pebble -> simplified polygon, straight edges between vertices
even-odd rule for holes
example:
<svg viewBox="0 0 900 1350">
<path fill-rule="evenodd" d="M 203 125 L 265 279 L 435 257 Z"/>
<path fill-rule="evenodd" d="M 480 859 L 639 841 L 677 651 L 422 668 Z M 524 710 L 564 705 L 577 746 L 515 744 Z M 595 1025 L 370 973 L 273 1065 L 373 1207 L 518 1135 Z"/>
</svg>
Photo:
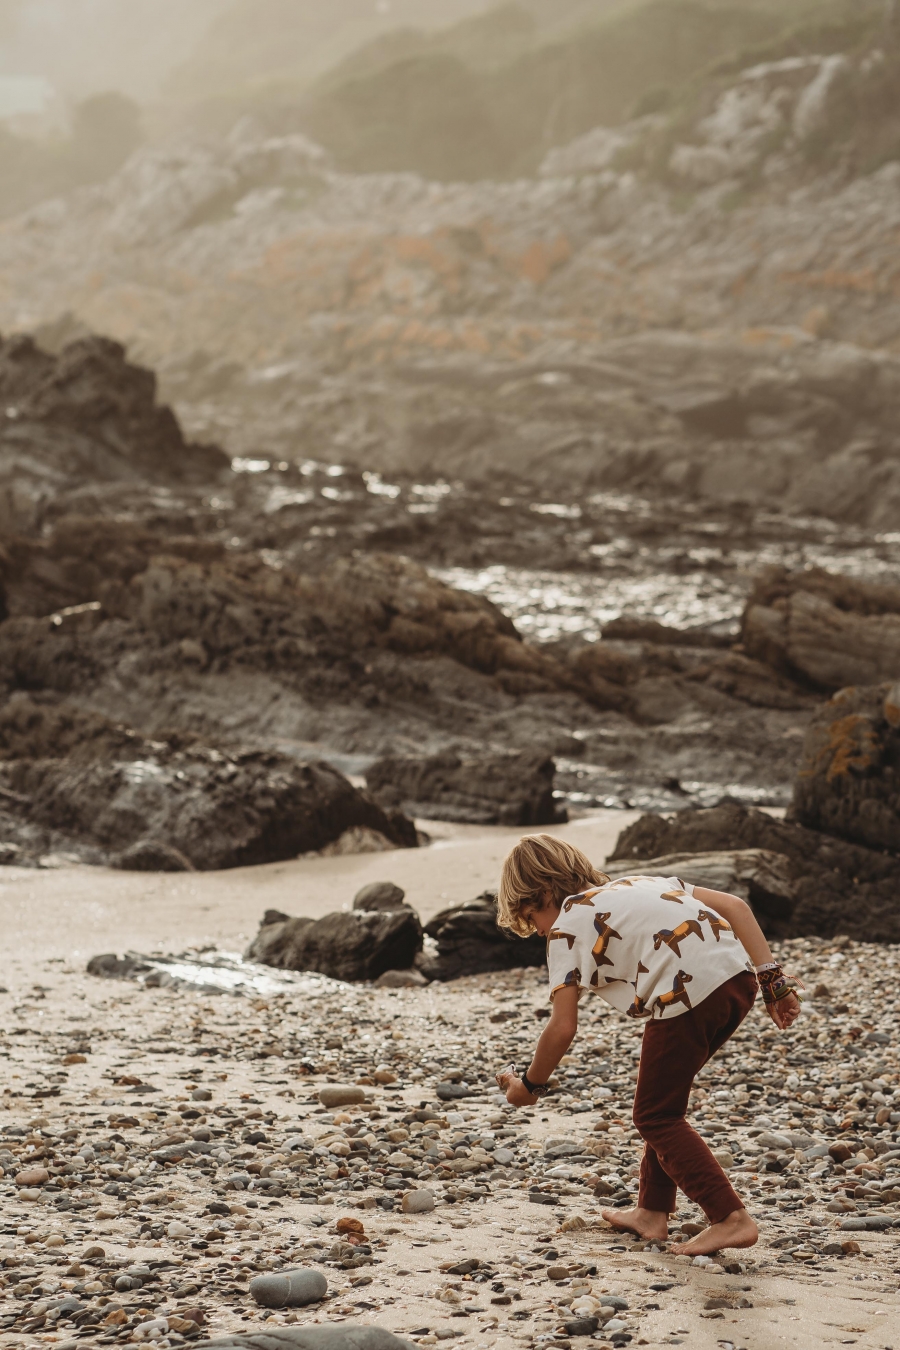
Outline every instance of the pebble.
<svg viewBox="0 0 900 1350">
<path fill-rule="evenodd" d="M 362 1104 L 366 1099 L 366 1093 L 363 1087 L 348 1086 L 331 1086 L 323 1087 L 319 1093 L 319 1100 L 324 1107 L 334 1108 L 345 1106 Z"/>
<path fill-rule="evenodd" d="M 313 1269 L 298 1269 L 275 1274 L 257 1276 L 250 1283 L 251 1295 L 260 1306 L 274 1309 L 303 1306 L 323 1299 L 327 1291 L 327 1279 L 321 1272 Z"/>
<path fill-rule="evenodd" d="M 49 1173 L 44 1167 L 31 1167 L 23 1170 L 16 1174 L 15 1181 L 16 1186 L 23 1188 L 30 1188 L 42 1185 L 49 1181 L 50 1177 Z"/>
<path fill-rule="evenodd" d="M 401 1207 L 404 1213 L 413 1214 L 430 1213 L 435 1207 L 435 1199 L 434 1194 L 430 1189 L 422 1188 L 410 1192 L 405 1195 L 401 1203 Z"/>
<path fill-rule="evenodd" d="M 216 1314 L 215 1335 L 272 1308 L 257 1303 L 258 1280 L 278 1302 L 299 1267 L 323 1288 L 306 1317 L 386 1319 L 403 1266 L 438 1269 L 445 1254 L 463 1274 L 403 1275 L 403 1326 L 477 1333 L 474 1317 L 498 1317 L 497 1335 L 528 1349 L 536 1336 L 553 1338 L 570 1324 L 599 1322 L 585 1337 L 649 1339 L 643 1306 L 652 1282 L 668 1286 L 686 1276 L 693 1259 L 664 1257 L 593 1227 L 597 1192 L 624 1206 L 636 1192 L 640 1143 L 629 1118 L 637 1042 L 634 1027 L 596 1003 L 586 1015 L 558 1087 L 536 1113 L 514 1113 L 494 1089 L 490 1073 L 529 1052 L 540 1029 L 533 1009 L 547 1006 L 540 971 L 468 978 L 430 993 L 339 989 L 333 995 L 218 998 L 166 989 L 147 990 L 122 1017 L 87 1005 L 93 1043 L 68 1102 L 9 1097 L 0 1125 L 0 1191 L 11 1249 L 37 1263 L 26 1282 L 20 1266 L 6 1276 L 6 1331 L 21 1342 L 70 1279 L 85 1309 L 111 1297 L 99 1322 L 79 1320 L 79 1350 L 104 1332 L 150 1345 L 152 1324 L 165 1312 L 171 1335 L 179 1335 L 187 1303 Z M 881 991 L 900 980 L 900 954 L 894 948 L 810 940 L 781 944 L 780 955 L 812 987 L 820 970 L 846 1015 L 811 1000 L 790 1036 L 779 1036 L 758 1011 L 698 1077 L 689 1112 L 761 1225 L 763 1241 L 724 1265 L 733 1273 L 760 1271 L 814 1281 L 821 1264 L 849 1272 L 900 1235 L 900 1108 L 897 1037 Z M 128 1083 L 110 1087 L 108 1067 L 153 1044 L 153 1097 L 127 1098 Z M 392 1255 L 391 1222 L 424 1250 Z M 680 1200 L 682 1232 L 700 1232 L 704 1216 Z M 708 1258 L 688 1278 L 719 1282 L 724 1267 Z M 60 1240 L 82 1255 L 78 1274 L 65 1274 L 72 1262 Z M 60 989 L 59 1025 L 67 1036 L 69 1009 Z M 201 1074 L 209 1076 L 208 1100 L 192 1096 Z M 60 1313 L 54 1334 L 71 1336 L 75 1325 Z M 42 1182 L 22 1187 L 15 1179 L 35 1172 Z M 10 1036 L 11 1071 L 23 1063 Z M 469 1230 L 479 1234 L 474 1254 L 464 1244 Z M 16 1287 L 29 1283 L 42 1291 L 22 1297 Z M 472 1257 L 495 1261 L 487 1273 Z M 868 1040 L 870 1027 L 890 1040 Z M 96 1102 L 80 1098 L 98 1087 Z"/>
</svg>

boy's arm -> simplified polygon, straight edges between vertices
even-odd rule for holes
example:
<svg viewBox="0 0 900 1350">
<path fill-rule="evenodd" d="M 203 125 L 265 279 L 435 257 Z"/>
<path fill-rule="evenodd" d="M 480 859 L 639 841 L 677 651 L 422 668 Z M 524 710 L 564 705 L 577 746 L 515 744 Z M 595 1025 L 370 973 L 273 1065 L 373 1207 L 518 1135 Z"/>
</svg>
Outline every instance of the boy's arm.
<svg viewBox="0 0 900 1350">
<path fill-rule="evenodd" d="M 577 1031 L 579 990 L 577 986 L 559 988 L 555 994 L 550 1018 L 539 1040 L 527 1074 L 530 1081 L 537 1084 L 546 1083 L 568 1049 Z M 527 1091 L 520 1078 L 505 1073 L 497 1076 L 498 1085 L 507 1090 L 507 1099 L 510 1104 L 519 1106 L 536 1104 L 540 1099 Z"/>
<path fill-rule="evenodd" d="M 708 906 L 729 923 L 754 965 L 758 966 L 775 960 L 770 947 L 749 905 L 739 897 L 695 886 L 693 892 L 695 899 Z M 789 1027 L 799 1014 L 801 1005 L 796 995 L 792 993 L 777 1003 L 766 1005 L 772 1020 L 782 1029 Z"/>
</svg>

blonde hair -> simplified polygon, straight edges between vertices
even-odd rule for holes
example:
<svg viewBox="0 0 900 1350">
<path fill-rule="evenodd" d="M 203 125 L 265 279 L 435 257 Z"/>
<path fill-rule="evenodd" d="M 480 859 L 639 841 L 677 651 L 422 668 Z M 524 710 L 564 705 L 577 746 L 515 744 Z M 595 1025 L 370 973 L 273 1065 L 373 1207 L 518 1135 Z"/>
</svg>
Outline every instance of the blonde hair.
<svg viewBox="0 0 900 1350">
<path fill-rule="evenodd" d="M 598 870 L 584 853 L 565 841 L 546 834 L 523 836 L 507 856 L 503 866 L 498 895 L 498 925 L 526 938 L 536 930 L 526 911 L 542 908 L 546 895 L 559 907 L 568 896 L 608 883 L 609 877 Z"/>
</svg>

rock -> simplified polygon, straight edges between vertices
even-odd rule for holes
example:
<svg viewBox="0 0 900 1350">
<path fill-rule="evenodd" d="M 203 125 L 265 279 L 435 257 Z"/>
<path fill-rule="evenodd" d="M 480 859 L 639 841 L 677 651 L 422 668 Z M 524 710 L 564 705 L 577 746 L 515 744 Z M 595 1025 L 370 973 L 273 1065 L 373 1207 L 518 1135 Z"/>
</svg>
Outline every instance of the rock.
<svg viewBox="0 0 900 1350">
<path fill-rule="evenodd" d="M 398 886 L 393 883 L 385 881 L 371 883 L 363 887 L 355 896 L 353 902 L 353 909 L 358 910 L 375 912 L 380 911 L 394 911 L 405 906 L 405 892 Z"/>
<path fill-rule="evenodd" d="M 361 1104 L 367 1100 L 366 1092 L 362 1087 L 346 1085 L 342 1086 L 324 1086 L 319 1093 L 319 1099 L 322 1105 L 329 1108 Z"/>
<path fill-rule="evenodd" d="M 1 779 L 28 800 L 23 810 L 23 830 L 64 831 L 75 848 L 89 845 L 100 852 L 92 861 L 108 857 L 123 867 L 132 855 L 143 867 L 155 861 L 171 871 L 172 850 L 197 870 L 221 869 L 289 858 L 325 845 L 355 824 L 367 824 L 391 837 L 398 846 L 416 844 L 414 828 L 400 817 L 390 818 L 337 771 L 325 763 L 305 764 L 271 751 L 228 754 L 198 748 L 163 756 L 148 747 L 147 759 L 76 764 L 71 759 L 18 761 L 0 766 Z M 131 836 L 136 853 L 121 850 Z"/>
<path fill-rule="evenodd" d="M 676 874 L 695 884 L 691 857 L 726 848 L 739 852 L 758 848 L 787 860 L 778 864 L 776 875 L 789 884 L 790 892 L 781 885 L 773 892 L 765 882 L 749 880 L 746 893 L 764 928 L 775 936 L 817 933 L 851 932 L 866 936 L 867 940 L 900 941 L 900 918 L 891 898 L 900 879 L 900 860 L 789 821 L 778 821 L 762 812 L 733 804 L 713 808 L 678 812 L 669 820 L 646 814 L 622 833 L 607 864 L 618 876 L 630 871 L 653 871 L 663 860 L 679 859 Z M 852 907 L 847 906 L 848 888 L 854 897 Z"/>
<path fill-rule="evenodd" d="M 187 445 L 171 410 L 156 404 L 156 378 L 149 370 L 127 363 L 124 347 L 108 339 L 90 336 L 70 343 L 57 357 L 39 349 L 30 337 L 19 336 L 0 345 L 0 386 L 5 407 L 14 407 L 17 456 L 5 456 L 0 475 L 0 500 L 7 510 L 1 517 L 4 534 L 30 528 L 36 520 L 42 493 L 80 486 L 85 481 L 132 481 L 136 478 L 155 483 L 209 480 L 228 468 L 229 460 L 217 447 Z M 15 492 L 9 473 L 15 471 Z"/>
<path fill-rule="evenodd" d="M 762 1149 L 775 1149 L 784 1150 L 793 1148 L 794 1146 L 790 1137 L 773 1131 L 764 1131 L 756 1137 L 756 1142 Z"/>
<path fill-rule="evenodd" d="M 374 763 L 366 772 L 367 786 L 377 801 L 387 807 L 402 808 L 408 815 L 478 824 L 529 826 L 563 822 L 568 817 L 553 797 L 554 761 L 544 756 L 524 753 L 465 758 L 449 751 L 439 755 L 423 758 L 385 758 Z"/>
<path fill-rule="evenodd" d="M 40 1186 L 49 1181 L 50 1174 L 45 1168 L 37 1166 L 24 1169 L 16 1174 L 15 1179 L 16 1186 L 29 1188 Z"/>
<path fill-rule="evenodd" d="M 421 1214 L 431 1212 L 435 1207 L 435 1199 L 434 1194 L 430 1189 L 422 1188 L 404 1194 L 401 1206 L 403 1212 L 409 1214 Z"/>
<path fill-rule="evenodd" d="M 762 575 L 748 601 L 743 621 L 742 640 L 747 653 L 780 670 L 810 680 L 817 688 L 833 691 L 850 685 L 872 685 L 880 681 L 894 681 L 900 664 L 900 587 L 842 577 L 818 569 L 796 574 L 773 568 Z"/>
<path fill-rule="evenodd" d="M 411 1350 L 412 1343 L 383 1328 L 375 1326 L 355 1326 L 349 1322 L 338 1325 L 313 1325 L 286 1327 L 264 1328 L 257 1332 L 236 1332 L 231 1335 L 196 1344 L 203 1350 L 281 1350 L 372 1350 Z"/>
<path fill-rule="evenodd" d="M 803 756 L 795 784 L 792 817 L 805 826 L 875 848 L 900 853 L 900 778 L 897 767 L 900 762 L 900 683 L 843 690 L 820 709 L 809 725 L 803 747 Z"/>
<path fill-rule="evenodd" d="M 189 1226 L 178 1220 L 174 1220 L 167 1225 L 166 1232 L 168 1237 L 182 1240 L 193 1237 L 193 1231 Z"/>
<path fill-rule="evenodd" d="M 90 958 L 86 967 L 87 973 L 104 978 L 127 978 L 140 967 L 140 962 L 130 957 L 120 958 L 115 954 L 104 954 Z"/>
<path fill-rule="evenodd" d="M 387 970 L 374 981 L 377 988 L 413 988 L 424 987 L 429 982 L 419 970 L 412 968 L 408 970 Z"/>
<path fill-rule="evenodd" d="M 733 1153 L 728 1149 L 715 1149 L 712 1154 L 721 1167 L 726 1171 L 735 1166 L 735 1159 Z"/>
<path fill-rule="evenodd" d="M 202 1087 L 198 1087 L 192 1090 L 191 1097 L 193 1101 L 200 1101 L 207 1102 L 212 1100 L 213 1093 L 209 1089 Z M 198 1136 L 195 1134 L 195 1138 Z"/>
<path fill-rule="evenodd" d="M 581 1317 L 569 1320 L 564 1323 L 566 1334 L 572 1336 L 578 1337 L 583 1336 L 592 1336 L 597 1330 L 600 1324 L 599 1318 L 594 1317 Z"/>
<path fill-rule="evenodd" d="M 317 971 L 336 979 L 351 981 L 374 980 L 389 970 L 404 970 L 410 967 L 422 946 L 422 930 L 417 915 L 410 907 L 395 910 L 335 912 L 317 920 L 294 918 L 263 925 L 246 952 L 247 959 L 286 969 Z"/>
<path fill-rule="evenodd" d="M 259 1305 L 269 1308 L 297 1307 L 320 1301 L 327 1293 L 327 1279 L 321 1272 L 313 1269 L 298 1269 L 272 1274 L 256 1276 L 250 1283 L 250 1294 Z"/>
<path fill-rule="evenodd" d="M 179 850 L 160 840 L 143 840 L 122 851 L 111 859 L 113 865 L 121 870 L 144 872 L 187 872 L 196 870 L 190 860 Z"/>
<path fill-rule="evenodd" d="M 419 968 L 429 979 L 450 980 L 465 974 L 540 966 L 546 961 L 545 943 L 538 937 L 523 939 L 507 934 L 497 926 L 496 895 L 492 892 L 484 892 L 480 897 L 465 904 L 442 911 L 425 926 L 425 934 L 436 942 L 435 954 L 424 953 L 417 962 Z"/>
</svg>

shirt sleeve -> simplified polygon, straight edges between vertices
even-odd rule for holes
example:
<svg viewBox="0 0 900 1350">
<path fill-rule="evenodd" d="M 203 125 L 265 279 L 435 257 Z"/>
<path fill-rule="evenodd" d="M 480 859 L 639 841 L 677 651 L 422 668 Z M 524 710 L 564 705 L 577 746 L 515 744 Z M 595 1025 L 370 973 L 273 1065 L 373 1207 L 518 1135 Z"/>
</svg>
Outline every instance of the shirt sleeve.
<svg viewBox="0 0 900 1350">
<path fill-rule="evenodd" d="M 551 1004 L 558 989 L 574 985 L 579 987 L 579 996 L 584 987 L 581 968 L 583 961 L 582 954 L 579 949 L 582 945 L 574 934 L 565 931 L 557 927 L 552 930 L 547 943 L 547 956 L 549 979 L 549 996 Z"/>
</svg>

